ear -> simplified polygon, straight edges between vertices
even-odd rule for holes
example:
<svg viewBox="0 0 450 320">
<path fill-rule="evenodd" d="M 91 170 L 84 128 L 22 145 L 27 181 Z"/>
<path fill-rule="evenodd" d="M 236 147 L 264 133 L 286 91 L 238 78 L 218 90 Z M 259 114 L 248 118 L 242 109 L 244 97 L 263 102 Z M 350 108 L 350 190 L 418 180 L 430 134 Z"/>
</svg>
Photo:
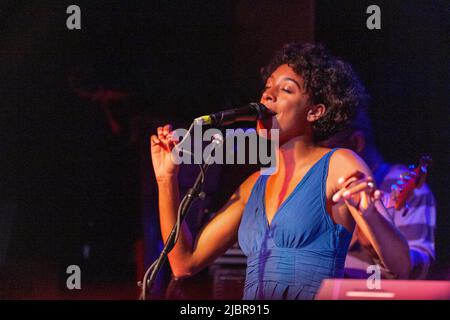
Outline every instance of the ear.
<svg viewBox="0 0 450 320">
<path fill-rule="evenodd" d="M 352 149 L 357 153 L 360 154 L 362 153 L 366 146 L 366 139 L 364 134 L 362 131 L 358 130 L 351 135 L 350 140 L 353 147 Z"/>
<path fill-rule="evenodd" d="M 316 121 L 324 115 L 326 111 L 326 108 L 324 104 L 315 104 L 317 105 L 312 105 L 310 110 L 308 111 L 307 116 L 307 121 L 312 122 Z"/>
</svg>

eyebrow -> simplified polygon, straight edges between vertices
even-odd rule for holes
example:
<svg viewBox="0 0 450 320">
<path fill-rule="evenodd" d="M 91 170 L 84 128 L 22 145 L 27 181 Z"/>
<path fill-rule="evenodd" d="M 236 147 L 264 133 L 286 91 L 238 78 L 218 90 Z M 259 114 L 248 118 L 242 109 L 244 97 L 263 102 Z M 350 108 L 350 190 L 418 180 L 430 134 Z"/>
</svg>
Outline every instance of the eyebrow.
<svg viewBox="0 0 450 320">
<path fill-rule="evenodd" d="M 300 86 L 300 84 L 294 79 L 289 77 L 285 77 L 280 80 L 282 81 L 287 81 L 285 80 L 293 82 L 297 85 L 300 90 L 302 90 L 302 86 Z M 267 78 L 267 80 L 272 79 L 273 79 L 273 76 L 269 76 L 271 77 Z"/>
<path fill-rule="evenodd" d="M 287 77 L 284 78 L 280 81 L 284 81 L 285 80 L 293 82 L 297 85 L 300 90 L 302 90 L 302 88 L 299 83 L 295 80 L 291 78 Z"/>
</svg>

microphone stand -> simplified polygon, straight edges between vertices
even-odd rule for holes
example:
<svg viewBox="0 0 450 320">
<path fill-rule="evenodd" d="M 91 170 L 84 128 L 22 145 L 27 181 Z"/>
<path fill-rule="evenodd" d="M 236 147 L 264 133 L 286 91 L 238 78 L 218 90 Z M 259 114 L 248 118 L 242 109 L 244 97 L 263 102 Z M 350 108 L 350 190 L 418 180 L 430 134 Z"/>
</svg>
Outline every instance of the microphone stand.
<svg viewBox="0 0 450 320">
<path fill-rule="evenodd" d="M 190 209 L 193 202 L 196 198 L 204 199 L 205 194 L 201 190 L 203 185 L 206 172 L 210 166 L 209 157 L 200 167 L 200 171 L 192 187 L 188 189 L 187 193 L 184 197 L 179 206 L 178 221 L 174 226 L 158 258 L 150 267 L 147 271 L 141 284 L 142 286 L 141 300 L 146 300 L 146 296 L 147 286 L 150 291 L 156 279 L 156 278 L 167 258 L 168 253 L 172 250 L 176 243 L 181 227 L 182 223 Z M 223 143 L 223 139 L 216 136 L 212 143 L 216 143 L 218 147 Z M 150 277 L 147 279 L 148 273 L 151 271 Z"/>
</svg>

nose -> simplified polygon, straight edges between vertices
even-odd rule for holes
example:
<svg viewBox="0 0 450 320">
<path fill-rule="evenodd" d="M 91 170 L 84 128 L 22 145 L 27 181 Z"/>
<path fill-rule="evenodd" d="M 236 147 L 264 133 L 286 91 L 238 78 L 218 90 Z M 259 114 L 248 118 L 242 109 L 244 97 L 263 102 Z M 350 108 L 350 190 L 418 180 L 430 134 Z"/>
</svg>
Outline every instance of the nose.
<svg viewBox="0 0 450 320">
<path fill-rule="evenodd" d="M 265 90 L 262 95 L 261 102 L 268 102 L 266 101 L 275 102 L 276 100 L 276 95 L 274 93 L 273 88 L 269 88 Z"/>
</svg>

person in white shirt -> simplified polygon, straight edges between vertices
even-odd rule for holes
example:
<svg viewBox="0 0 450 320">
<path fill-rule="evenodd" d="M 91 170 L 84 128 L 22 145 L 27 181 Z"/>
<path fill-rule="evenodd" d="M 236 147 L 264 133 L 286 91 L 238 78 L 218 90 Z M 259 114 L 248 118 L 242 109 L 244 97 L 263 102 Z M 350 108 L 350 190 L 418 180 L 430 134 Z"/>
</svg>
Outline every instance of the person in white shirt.
<svg viewBox="0 0 450 320">
<path fill-rule="evenodd" d="M 435 199 L 429 187 L 425 184 L 415 189 L 413 194 L 408 198 L 405 206 L 397 210 L 389 204 L 392 188 L 397 185 L 401 175 L 408 171 L 407 167 L 401 164 L 390 164 L 385 162 L 382 156 L 375 146 L 372 128 L 369 117 L 366 110 L 361 110 L 346 130 L 340 132 L 322 144 L 328 147 L 342 147 L 351 149 L 363 158 L 372 170 L 377 187 L 384 192 L 383 202 L 388 209 L 384 217 L 395 225 L 407 240 L 410 248 L 411 268 L 409 279 L 425 279 L 431 264 L 435 258 L 435 248 L 434 233 L 436 225 L 436 208 Z M 345 263 L 345 276 L 349 278 L 367 278 L 371 275 L 367 271 L 368 265 L 380 265 L 381 277 L 390 279 L 397 278 L 398 275 L 385 268 L 373 249 L 363 235 L 355 229 Z"/>
</svg>

